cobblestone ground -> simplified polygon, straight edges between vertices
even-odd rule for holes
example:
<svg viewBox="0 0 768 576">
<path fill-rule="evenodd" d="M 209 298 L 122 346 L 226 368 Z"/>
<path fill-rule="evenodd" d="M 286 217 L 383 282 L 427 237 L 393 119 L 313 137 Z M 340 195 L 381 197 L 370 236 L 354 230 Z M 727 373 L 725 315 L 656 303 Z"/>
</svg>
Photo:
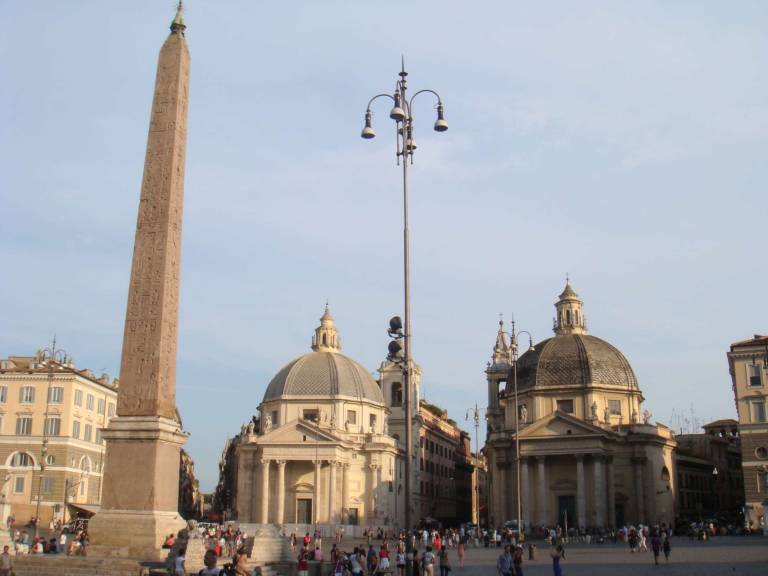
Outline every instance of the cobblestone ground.
<svg viewBox="0 0 768 576">
<path fill-rule="evenodd" d="M 652 575 L 675 576 L 768 575 L 768 539 L 760 537 L 720 537 L 707 542 L 692 542 L 683 537 L 677 537 L 672 540 L 673 547 L 670 562 L 666 564 L 662 553 L 659 566 L 654 566 L 652 552 L 630 553 L 626 545 L 612 544 L 594 545 L 574 544 L 566 547 L 566 557 L 561 563 L 564 576 L 631 576 Z M 455 551 L 451 551 L 454 569 L 451 576 L 475 576 L 496 574 L 495 563 L 499 551 L 494 549 L 469 548 L 465 557 L 465 567 L 459 569 Z M 540 543 L 536 561 L 525 560 L 523 568 L 525 576 L 540 576 L 553 574 L 548 546 Z"/>
</svg>

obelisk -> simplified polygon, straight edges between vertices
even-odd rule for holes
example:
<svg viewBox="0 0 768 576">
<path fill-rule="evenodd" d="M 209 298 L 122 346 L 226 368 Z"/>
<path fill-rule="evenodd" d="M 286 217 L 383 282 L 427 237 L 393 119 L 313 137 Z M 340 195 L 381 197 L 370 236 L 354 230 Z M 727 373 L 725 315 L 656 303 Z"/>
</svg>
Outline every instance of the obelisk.
<svg viewBox="0 0 768 576">
<path fill-rule="evenodd" d="M 176 414 L 175 387 L 180 259 L 189 77 L 189 57 L 180 1 L 170 34 L 160 50 L 149 130 L 134 247 L 122 352 L 116 416 L 102 434 L 106 442 L 106 452 L 101 511 L 90 522 L 91 551 L 100 556 L 124 556 L 149 560 L 164 558 L 161 549 L 164 538 L 185 525 L 177 510 L 180 450 L 187 437 L 181 430 Z"/>
</svg>

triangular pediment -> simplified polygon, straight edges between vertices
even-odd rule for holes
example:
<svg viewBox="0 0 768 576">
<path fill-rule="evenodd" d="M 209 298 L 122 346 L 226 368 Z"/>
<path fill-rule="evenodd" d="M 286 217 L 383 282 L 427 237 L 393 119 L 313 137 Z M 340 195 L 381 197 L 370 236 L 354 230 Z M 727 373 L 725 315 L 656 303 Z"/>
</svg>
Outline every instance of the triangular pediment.
<svg viewBox="0 0 768 576">
<path fill-rule="evenodd" d="M 614 436 L 613 432 L 574 417 L 561 411 L 557 411 L 531 424 L 520 432 L 520 438 L 562 437 L 573 436 Z"/>
<path fill-rule="evenodd" d="M 267 444 L 293 444 L 305 442 L 314 443 L 340 443 L 344 440 L 329 430 L 317 427 L 303 420 L 297 419 L 275 428 L 258 438 L 258 443 L 262 445 Z"/>
</svg>

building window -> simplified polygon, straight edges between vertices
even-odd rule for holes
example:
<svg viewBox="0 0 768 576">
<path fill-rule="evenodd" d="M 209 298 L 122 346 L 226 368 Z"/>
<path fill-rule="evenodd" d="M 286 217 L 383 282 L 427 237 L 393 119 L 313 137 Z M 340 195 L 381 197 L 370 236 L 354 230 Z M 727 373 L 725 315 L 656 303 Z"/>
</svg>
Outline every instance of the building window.
<svg viewBox="0 0 768 576">
<path fill-rule="evenodd" d="M 89 394 L 87 396 L 86 408 L 90 411 L 93 411 L 94 407 L 94 401 L 95 399 L 93 395 Z"/>
<path fill-rule="evenodd" d="M 50 388 L 48 394 L 48 403 L 53 404 L 61 404 L 63 401 L 64 392 L 64 388 L 59 386 L 55 386 Z"/>
<path fill-rule="evenodd" d="M 47 454 L 45 461 L 46 465 L 53 465 L 55 462 L 55 456 L 51 454 L 49 454 L 48 456 Z"/>
<path fill-rule="evenodd" d="M 347 413 L 347 424 L 354 425 L 358 424 L 357 423 L 357 412 L 354 410 L 348 410 Z"/>
<path fill-rule="evenodd" d="M 56 436 L 60 435 L 61 423 L 61 419 L 58 417 L 50 417 L 45 419 L 45 426 L 44 435 L 49 436 Z"/>
<path fill-rule="evenodd" d="M 304 409 L 303 412 L 303 419 L 308 421 L 315 422 L 315 423 L 319 422 L 319 413 L 317 409 Z"/>
<path fill-rule="evenodd" d="M 276 410 L 271 412 L 272 422 L 273 427 L 277 427 L 279 425 L 278 418 L 278 410 L 277 412 Z"/>
<path fill-rule="evenodd" d="M 0 386 L 0 403 L 6 403 L 7 401 L 7 390 L 8 390 L 7 386 Z"/>
<path fill-rule="evenodd" d="M 377 418 L 375 414 L 370 414 L 369 417 L 369 427 L 372 432 L 376 432 Z"/>
<path fill-rule="evenodd" d="M 34 464 L 33 458 L 27 453 L 22 452 L 18 452 L 12 456 L 11 465 L 13 467 L 26 467 L 33 466 Z"/>
<path fill-rule="evenodd" d="M 72 437 L 74 437 L 72 438 L 79 439 L 80 435 L 80 421 L 76 420 L 73 422 Z"/>
<path fill-rule="evenodd" d="M 84 429 L 83 441 L 84 440 L 90 442 L 92 439 L 92 425 L 90 424 L 85 424 Z"/>
<path fill-rule="evenodd" d="M 762 446 L 755 449 L 755 454 L 757 458 L 762 460 L 767 459 L 768 459 L 768 449 Z"/>
<path fill-rule="evenodd" d="M 83 401 L 83 394 L 82 390 L 77 389 L 79 390 L 75 390 L 74 395 L 74 403 L 77 407 L 78 406 L 82 407 Z"/>
<path fill-rule="evenodd" d="M 764 401 L 754 401 L 751 403 L 752 409 L 752 422 L 766 422 L 766 418 L 765 405 Z"/>
<path fill-rule="evenodd" d="M 51 495 L 53 492 L 54 479 L 51 477 L 41 477 L 41 485 L 40 489 L 42 494 Z"/>
<path fill-rule="evenodd" d="M 398 407 L 402 406 L 403 400 L 403 395 L 402 384 L 399 382 L 393 382 L 391 390 L 391 407 Z"/>
<path fill-rule="evenodd" d="M 572 399 L 562 399 L 557 401 L 557 409 L 563 412 L 571 414 L 574 412 L 574 404 Z"/>
<path fill-rule="evenodd" d="M 100 444 L 104 443 L 103 442 L 101 429 L 97 428 L 95 434 L 95 443 Z"/>
<path fill-rule="evenodd" d="M 28 436 L 32 434 L 32 417 L 25 416 L 21 416 L 17 418 L 16 425 L 16 435 Z"/>
<path fill-rule="evenodd" d="M 35 388 L 31 386 L 23 386 L 20 390 L 20 403 L 27 404 L 34 403 L 35 399 Z"/>
<path fill-rule="evenodd" d="M 22 476 L 15 478 L 14 483 L 14 493 L 19 494 L 23 494 L 25 490 L 25 478 Z"/>
<path fill-rule="evenodd" d="M 112 418 L 113 417 L 115 416 L 116 412 L 116 407 L 114 403 L 109 403 L 108 406 L 108 417 Z M 276 418 L 274 418 L 276 412 L 273 412 L 273 423 L 277 424 L 276 423 Z"/>
<path fill-rule="evenodd" d="M 614 416 L 621 416 L 622 413 L 621 408 L 621 400 L 608 400 L 609 415 Z"/>
<path fill-rule="evenodd" d="M 106 403 L 105 399 L 99 399 L 98 401 L 98 405 L 97 410 L 98 414 L 103 415 L 105 414 L 106 407 Z"/>
<path fill-rule="evenodd" d="M 748 364 L 748 381 L 750 387 L 755 386 L 762 386 L 762 379 L 761 375 L 762 369 L 761 365 L 757 364 Z"/>
</svg>

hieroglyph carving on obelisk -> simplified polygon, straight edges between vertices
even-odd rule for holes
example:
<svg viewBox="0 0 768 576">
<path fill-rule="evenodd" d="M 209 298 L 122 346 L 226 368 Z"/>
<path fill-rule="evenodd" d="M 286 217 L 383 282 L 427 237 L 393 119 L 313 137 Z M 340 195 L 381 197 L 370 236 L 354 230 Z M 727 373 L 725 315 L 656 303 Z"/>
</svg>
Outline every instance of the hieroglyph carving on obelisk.
<svg viewBox="0 0 768 576">
<path fill-rule="evenodd" d="M 102 433 L 106 446 L 101 509 L 90 522 L 91 554 L 99 556 L 127 556 L 158 561 L 166 555 L 161 549 L 165 537 L 185 526 L 178 512 L 180 448 L 187 438 L 176 415 L 175 384 L 180 257 L 189 74 L 189 55 L 184 35 L 181 1 L 170 31 L 159 56 L 142 185 L 129 290 L 118 395 L 117 415 Z"/>
</svg>

